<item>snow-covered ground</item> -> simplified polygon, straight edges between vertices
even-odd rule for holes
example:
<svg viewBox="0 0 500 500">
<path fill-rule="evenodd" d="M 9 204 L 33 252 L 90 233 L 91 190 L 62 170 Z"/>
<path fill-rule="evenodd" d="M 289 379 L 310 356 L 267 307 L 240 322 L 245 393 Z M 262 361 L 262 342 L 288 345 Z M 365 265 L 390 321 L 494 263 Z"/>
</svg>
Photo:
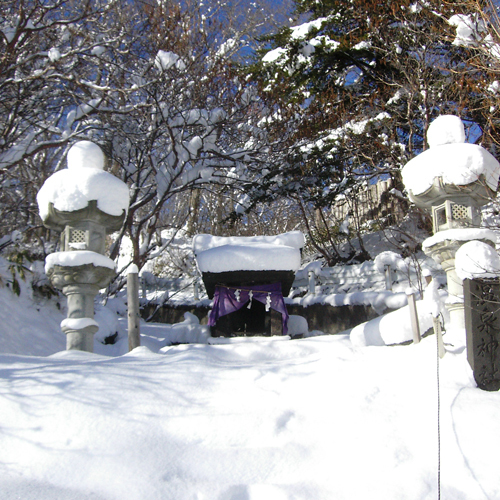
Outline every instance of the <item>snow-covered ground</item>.
<svg viewBox="0 0 500 500">
<path fill-rule="evenodd" d="M 368 498 L 372 500 L 422 500 L 438 498 L 438 411 L 436 338 L 432 335 L 416 345 L 391 347 L 354 345 L 347 334 L 293 340 L 278 338 L 217 342 L 208 338 L 208 331 L 190 316 L 178 325 L 141 324 L 142 346 L 127 354 L 124 319 L 117 322 L 110 309 L 120 310 L 120 300 L 112 301 L 95 315 L 105 331 L 118 330 L 122 339 L 115 345 L 102 345 L 103 331 L 96 334 L 95 354 L 63 351 L 65 339 L 58 327 L 66 312 L 57 308 L 55 300 L 32 299 L 29 287 L 23 283 L 19 298 L 4 286 L 0 291 L 0 498 L 30 500 L 165 500 L 332 500 Z M 453 348 L 439 363 L 440 387 L 441 499 L 490 500 L 500 498 L 500 478 L 496 456 L 500 447 L 500 393 L 486 393 L 476 388 L 462 348 Z M 166 346 L 189 339 L 200 343 Z M 397 330 L 397 321 L 388 322 Z"/>
</svg>

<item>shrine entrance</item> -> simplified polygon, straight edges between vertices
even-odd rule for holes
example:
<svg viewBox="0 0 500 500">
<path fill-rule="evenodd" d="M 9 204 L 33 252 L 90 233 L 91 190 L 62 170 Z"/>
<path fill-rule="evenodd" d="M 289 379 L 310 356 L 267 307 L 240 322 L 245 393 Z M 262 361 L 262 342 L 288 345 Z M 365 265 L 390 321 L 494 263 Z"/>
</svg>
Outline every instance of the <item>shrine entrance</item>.
<svg viewBox="0 0 500 500">
<path fill-rule="evenodd" d="M 211 336 L 216 337 L 220 336 L 229 337 L 235 336 L 274 335 L 286 334 L 288 315 L 281 291 L 281 283 L 272 283 L 274 284 L 229 286 L 220 284 L 215 287 L 213 308 L 209 318 L 209 324 L 211 328 Z"/>
<path fill-rule="evenodd" d="M 272 310 L 266 315 L 265 305 L 257 301 L 253 301 L 250 308 L 244 307 L 230 314 L 220 317 L 215 327 L 212 327 L 212 336 L 252 336 L 257 334 L 264 335 L 271 335 L 271 323 L 267 316 L 271 316 Z"/>
</svg>

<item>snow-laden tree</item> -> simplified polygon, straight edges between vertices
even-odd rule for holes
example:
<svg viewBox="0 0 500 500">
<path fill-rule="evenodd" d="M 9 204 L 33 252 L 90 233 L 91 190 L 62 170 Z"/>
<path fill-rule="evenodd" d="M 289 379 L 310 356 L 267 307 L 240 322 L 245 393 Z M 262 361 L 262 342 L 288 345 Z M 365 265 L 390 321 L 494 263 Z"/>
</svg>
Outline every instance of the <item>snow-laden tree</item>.
<svg viewBox="0 0 500 500">
<path fill-rule="evenodd" d="M 75 130 L 65 125 L 67 113 L 80 102 L 76 95 L 85 93 L 85 74 L 78 78 L 74 78 L 84 59 L 98 57 L 92 54 L 95 45 L 89 41 L 75 36 L 75 26 L 88 22 L 98 12 L 82 1 L 81 8 L 68 13 L 65 2 L 46 2 L 6 1 L 0 5 L 0 199 L 2 212 L 1 229 L 2 234 L 16 228 L 23 230 L 37 225 L 34 197 L 44 178 L 58 161 L 61 150 L 51 149 L 55 146 L 64 145 L 75 134 Z"/>
<path fill-rule="evenodd" d="M 475 119 L 481 130 L 481 141 L 484 146 L 496 148 L 500 141 L 500 75 L 500 6 L 496 0 L 464 0 L 456 2 L 455 14 L 448 19 L 453 31 L 450 35 L 453 45 L 461 47 L 466 58 L 468 68 L 464 68 L 464 72 L 472 67 L 476 73 L 482 75 L 482 79 L 478 81 L 478 91 L 483 94 L 483 98 L 474 109 Z"/>
<path fill-rule="evenodd" d="M 158 235 L 161 229 L 183 224 L 190 214 L 190 203 L 182 210 L 176 209 L 182 193 L 213 187 L 221 199 L 234 198 L 241 184 L 254 178 L 262 168 L 268 147 L 265 131 L 260 123 L 262 109 L 254 86 L 241 76 L 232 57 L 242 47 L 238 40 L 239 32 L 234 25 L 227 27 L 220 9 L 204 10 L 198 2 L 132 2 L 124 0 L 84 0 L 80 2 L 24 0 L 8 0 L 1 5 L 0 114 L 0 169 L 2 234 L 15 230 L 28 231 L 40 225 L 35 212 L 34 195 L 47 176 L 63 166 L 64 154 L 75 139 L 89 139 L 101 145 L 109 160 L 108 168 L 130 185 L 131 199 L 128 217 L 110 253 L 115 257 L 121 236 L 127 234 L 132 240 L 134 261 L 141 266 L 161 242 Z"/>
<path fill-rule="evenodd" d="M 462 68 L 462 78 L 466 79 L 471 72 L 471 67 L 476 75 L 482 75 L 477 80 L 477 92 L 482 98 L 477 100 L 472 112 L 478 130 L 476 134 L 478 142 L 496 156 L 500 142 L 500 6 L 497 0 L 464 0 L 456 2 L 454 15 L 449 18 L 448 22 L 452 28 L 450 35 L 453 45 L 461 47 L 468 64 Z M 500 224 L 500 202 L 498 197 L 483 209 L 483 225 L 490 228 L 497 229 Z"/>
<path fill-rule="evenodd" d="M 442 113 L 455 113 L 472 123 L 477 121 L 475 110 L 484 97 L 480 87 L 484 75 L 479 71 L 463 72 L 469 66 L 462 47 L 453 44 L 453 28 L 448 21 L 455 12 L 453 3 L 436 0 L 417 1 L 327 0 L 320 2 L 309 0 L 296 0 L 296 26 L 282 30 L 268 39 L 255 71 L 274 111 L 268 118 L 268 124 L 275 134 L 285 134 L 288 148 L 274 152 L 273 163 L 261 184 L 248 192 L 255 203 L 279 196 L 294 198 L 307 219 L 310 237 L 331 264 L 340 258 L 335 249 L 331 250 L 341 221 L 331 220 L 330 208 L 345 198 L 355 199 L 366 184 L 382 178 L 391 178 L 394 191 L 388 195 L 401 196 L 400 168 L 414 155 L 426 148 L 425 133 L 432 119 Z M 352 227 L 357 233 L 361 228 L 359 222 Z M 316 216 L 307 215 L 311 210 Z"/>
</svg>

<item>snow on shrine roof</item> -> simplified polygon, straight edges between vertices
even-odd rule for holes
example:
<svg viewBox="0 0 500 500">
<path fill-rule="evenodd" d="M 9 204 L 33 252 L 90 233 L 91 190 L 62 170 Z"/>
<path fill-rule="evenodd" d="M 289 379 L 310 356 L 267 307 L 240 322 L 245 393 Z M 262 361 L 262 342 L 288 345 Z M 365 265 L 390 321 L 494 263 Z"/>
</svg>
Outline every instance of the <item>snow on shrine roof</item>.
<svg viewBox="0 0 500 500">
<path fill-rule="evenodd" d="M 68 168 L 56 172 L 46 180 L 37 195 L 39 210 L 42 221 L 47 219 L 50 202 L 57 210 L 70 212 L 86 208 L 90 200 L 96 200 L 98 208 L 109 215 L 118 216 L 128 209 L 129 201 L 129 193 L 128 186 L 115 176 L 103 170 L 104 157 L 99 147 L 89 141 L 81 141 L 73 146 L 67 154 Z"/>
<path fill-rule="evenodd" d="M 299 230 L 275 236 L 231 237 L 219 237 L 203 234 L 195 236 L 193 243 L 193 249 L 197 259 L 198 266 L 201 272 L 219 273 L 231 271 L 296 271 L 300 268 L 301 260 L 300 250 L 304 245 L 304 236 Z"/>
<path fill-rule="evenodd" d="M 260 236 L 238 237 L 226 237 L 214 236 L 207 234 L 199 234 L 194 237 L 193 242 L 193 249 L 195 254 L 215 247 L 219 247 L 225 245 L 251 246 L 258 244 L 266 244 L 283 246 L 287 246 L 299 249 L 303 248 L 305 242 L 303 233 L 300 231 L 292 231 L 287 233 L 271 236 Z"/>
<path fill-rule="evenodd" d="M 493 155 L 480 146 L 464 142 L 465 136 L 463 129 L 463 125 L 458 117 L 448 115 L 444 115 L 439 117 L 430 125 L 427 136 L 430 148 L 409 161 L 402 169 L 403 182 L 407 188 L 411 190 L 414 195 L 422 194 L 432 186 L 436 177 L 441 177 L 444 183 L 464 186 L 478 180 L 482 174 L 486 183 L 492 190 L 496 191 L 500 174 L 500 164 Z"/>
</svg>

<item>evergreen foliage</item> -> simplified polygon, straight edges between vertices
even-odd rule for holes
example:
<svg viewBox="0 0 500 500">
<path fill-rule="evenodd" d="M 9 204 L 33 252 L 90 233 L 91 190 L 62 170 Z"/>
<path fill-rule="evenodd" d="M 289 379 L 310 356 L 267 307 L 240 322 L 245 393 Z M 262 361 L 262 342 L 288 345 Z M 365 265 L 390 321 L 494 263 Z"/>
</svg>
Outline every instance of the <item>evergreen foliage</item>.
<svg viewBox="0 0 500 500">
<path fill-rule="evenodd" d="M 274 150 L 269 166 L 260 186 L 249 186 L 249 196 L 256 204 L 285 195 L 314 210 L 327 210 L 347 197 L 354 198 L 369 183 L 390 177 L 398 193 L 404 191 L 399 170 L 409 160 L 427 147 L 425 135 L 430 122 L 440 114 L 457 114 L 468 124 L 477 128 L 485 126 L 488 118 L 477 110 L 484 109 L 484 86 L 488 78 L 487 72 L 470 65 L 468 49 L 454 44 L 454 27 L 447 21 L 457 12 L 453 3 L 434 0 L 424 2 L 356 0 L 342 1 L 295 0 L 297 26 L 283 29 L 275 35 L 262 40 L 262 48 L 253 70 L 254 77 L 260 82 L 269 109 L 268 126 L 272 135 L 283 138 L 282 148 Z M 326 224 L 333 226 L 341 221 L 332 221 Z"/>
</svg>

